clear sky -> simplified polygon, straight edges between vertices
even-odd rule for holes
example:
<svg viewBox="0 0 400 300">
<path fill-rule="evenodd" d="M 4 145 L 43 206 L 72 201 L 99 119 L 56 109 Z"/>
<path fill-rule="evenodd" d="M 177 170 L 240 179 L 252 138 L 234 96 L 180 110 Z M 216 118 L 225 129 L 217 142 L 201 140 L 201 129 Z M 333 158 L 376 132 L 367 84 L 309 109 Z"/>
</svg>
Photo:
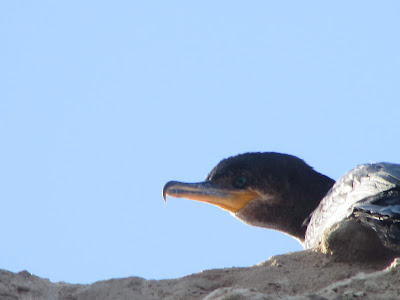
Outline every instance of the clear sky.
<svg viewBox="0 0 400 300">
<path fill-rule="evenodd" d="M 219 208 L 199 202 L 169 198 L 165 204 L 160 192 L 168 180 L 201 181 L 222 158 L 249 151 L 274 151 L 294 154 L 304 159 L 318 171 L 336 179 L 358 164 L 377 161 L 400 162 L 399 116 L 400 106 L 400 1 L 338 1 L 332 2 L 304 1 L 4 1 L 0 5 L 0 138 L 0 225 L 1 231 L 0 268 L 16 272 L 26 269 L 36 275 L 55 281 L 86 283 L 118 277 L 139 276 L 148 279 L 175 278 L 211 268 L 254 265 L 274 255 L 302 249 L 297 241 L 279 232 L 247 226 Z"/>
</svg>

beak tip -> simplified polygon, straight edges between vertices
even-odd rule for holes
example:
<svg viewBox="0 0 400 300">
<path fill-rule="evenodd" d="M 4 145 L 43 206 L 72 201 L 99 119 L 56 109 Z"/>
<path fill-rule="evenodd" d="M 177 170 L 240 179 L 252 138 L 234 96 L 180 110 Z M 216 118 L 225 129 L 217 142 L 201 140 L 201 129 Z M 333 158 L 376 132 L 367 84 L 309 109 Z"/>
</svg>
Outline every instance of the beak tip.
<svg viewBox="0 0 400 300">
<path fill-rule="evenodd" d="M 180 182 L 174 181 L 171 181 L 167 182 L 164 186 L 162 191 L 162 195 L 165 203 L 166 201 L 167 203 L 167 198 L 166 200 L 167 195 L 171 196 L 171 193 L 169 194 L 167 193 L 171 192 L 171 188 L 173 186 L 178 183 Z"/>
<path fill-rule="evenodd" d="M 164 202 L 168 202 L 166 200 L 166 190 L 167 189 L 163 188 L 162 193 L 162 195 Z"/>
<path fill-rule="evenodd" d="M 166 200 L 168 190 L 170 185 L 172 184 L 169 182 L 163 187 L 162 194 L 162 196 L 164 200 L 164 202 L 167 202 L 167 198 Z"/>
</svg>

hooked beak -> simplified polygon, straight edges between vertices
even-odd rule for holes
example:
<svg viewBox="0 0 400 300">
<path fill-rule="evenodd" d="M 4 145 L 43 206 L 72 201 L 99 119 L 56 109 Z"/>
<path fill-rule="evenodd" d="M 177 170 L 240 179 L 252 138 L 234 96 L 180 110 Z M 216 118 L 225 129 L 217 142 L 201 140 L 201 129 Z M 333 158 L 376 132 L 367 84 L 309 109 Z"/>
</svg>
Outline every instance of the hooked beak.
<svg viewBox="0 0 400 300">
<path fill-rule="evenodd" d="M 250 190 L 229 188 L 222 187 L 210 181 L 208 181 L 197 183 L 186 183 L 174 181 L 170 181 L 163 187 L 163 197 L 165 202 L 167 196 L 178 198 L 184 198 L 209 203 L 219 207 L 230 212 L 235 213 L 241 209 L 251 200 L 259 196 L 257 193 Z"/>
</svg>

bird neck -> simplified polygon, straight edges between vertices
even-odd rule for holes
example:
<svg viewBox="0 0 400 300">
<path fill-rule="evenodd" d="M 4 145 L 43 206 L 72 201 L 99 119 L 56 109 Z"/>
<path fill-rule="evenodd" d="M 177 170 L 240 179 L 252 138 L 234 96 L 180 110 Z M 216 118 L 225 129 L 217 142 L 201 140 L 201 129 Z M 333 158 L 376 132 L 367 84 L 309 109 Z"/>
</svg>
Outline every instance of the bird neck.
<svg viewBox="0 0 400 300">
<path fill-rule="evenodd" d="M 288 230 L 288 233 L 302 242 L 304 241 L 305 235 L 309 221 L 309 217 L 318 206 L 323 198 L 324 198 L 332 186 L 334 185 L 335 181 L 326 176 L 314 171 L 313 174 L 306 178 L 306 182 L 303 182 L 296 187 L 295 192 L 291 194 L 294 199 L 288 203 L 293 203 L 293 207 L 291 215 L 291 226 L 287 226 Z"/>
<path fill-rule="evenodd" d="M 260 193 L 260 198 L 249 201 L 247 205 L 234 214 L 235 216 L 243 222 L 250 225 L 260 227 L 272 229 L 285 233 L 297 239 L 302 243 L 304 242 L 308 221 L 304 222 L 317 207 L 334 183 L 334 181 L 328 177 L 316 172 L 310 168 L 308 172 L 304 173 L 300 176 L 296 176 L 294 179 L 280 180 L 271 185 L 277 187 L 273 190 L 269 189 Z"/>
</svg>

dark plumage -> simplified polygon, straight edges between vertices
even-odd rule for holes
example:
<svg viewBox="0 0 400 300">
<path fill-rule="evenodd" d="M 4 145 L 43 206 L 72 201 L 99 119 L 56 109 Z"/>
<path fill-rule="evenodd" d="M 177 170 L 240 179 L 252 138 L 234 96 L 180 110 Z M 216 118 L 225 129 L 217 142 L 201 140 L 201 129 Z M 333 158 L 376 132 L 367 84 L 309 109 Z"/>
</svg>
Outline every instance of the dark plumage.
<svg viewBox="0 0 400 300">
<path fill-rule="evenodd" d="M 325 197 L 321 201 L 318 207 L 312 214 L 307 229 L 304 246 L 306 249 L 315 247 L 322 242 L 323 233 L 335 224 L 343 220 L 348 219 L 354 220 L 365 227 L 375 231 L 383 245 L 389 249 L 400 252 L 400 165 L 388 163 L 376 163 L 369 164 L 361 165 L 350 171 L 340 178 Z"/>
<path fill-rule="evenodd" d="M 379 244 L 377 249 L 383 245 L 389 251 L 400 252 L 400 165 L 387 163 L 382 163 L 361 165 L 347 173 L 335 183 L 332 179 L 315 171 L 302 160 L 292 155 L 269 152 L 267 153 L 246 153 L 222 160 L 208 175 L 205 182 L 191 184 L 172 181 L 167 183 L 163 190 L 163 196 L 181 197 L 211 203 L 229 211 L 240 220 L 250 225 L 278 230 L 292 236 L 300 241 L 306 249 L 318 247 L 330 248 L 325 250 L 332 253 L 332 241 L 350 240 L 350 246 L 357 248 L 361 240 L 370 243 Z M 361 237 L 358 242 L 351 230 L 354 230 Z M 341 223 L 346 224 L 345 230 L 338 230 Z M 329 240 L 331 232 L 333 238 Z M 346 237 L 346 231 L 350 236 Z"/>
</svg>

